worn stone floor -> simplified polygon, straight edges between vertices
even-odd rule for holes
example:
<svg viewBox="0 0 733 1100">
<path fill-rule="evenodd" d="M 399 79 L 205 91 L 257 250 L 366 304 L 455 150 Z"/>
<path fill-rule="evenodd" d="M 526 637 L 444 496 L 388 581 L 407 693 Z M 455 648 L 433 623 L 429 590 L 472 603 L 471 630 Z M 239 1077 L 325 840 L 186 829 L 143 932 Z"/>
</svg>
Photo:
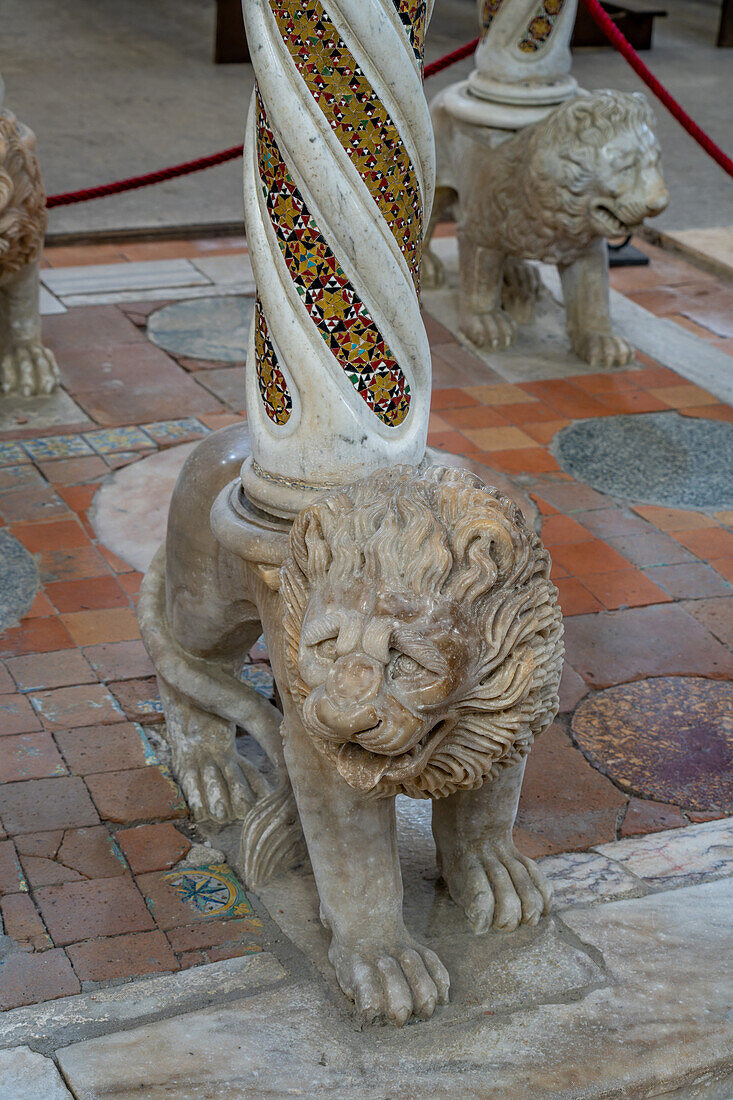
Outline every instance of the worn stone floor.
<svg viewBox="0 0 733 1100">
<path fill-rule="evenodd" d="M 124 497 L 122 481 L 158 454 L 162 480 L 140 477 L 146 507 L 162 521 L 180 446 L 243 417 L 244 338 L 252 281 L 243 240 L 215 238 L 161 243 L 47 249 L 44 271 L 44 337 L 59 358 L 64 390 L 40 402 L 4 400 L 0 406 L 0 823 L 0 912 L 0 1009 L 9 1010 L 102 990 L 109 997 L 131 979 L 177 974 L 271 951 L 284 960 L 298 947 L 318 966 L 320 947 L 297 942 L 297 905 L 310 905 L 308 871 L 292 895 L 246 896 L 225 858 L 228 838 L 194 828 L 167 763 L 156 684 L 139 638 L 134 608 L 141 575 L 128 522 L 102 524 L 105 495 Z M 733 525 L 729 480 L 713 484 L 704 463 L 691 461 L 680 475 L 692 496 L 650 504 L 613 469 L 599 475 L 572 433 L 623 429 L 621 442 L 662 417 L 702 434 L 688 445 L 692 459 L 708 456 L 714 431 L 721 460 L 733 410 L 712 394 L 643 352 L 629 369 L 511 382 L 457 341 L 452 331 L 426 313 L 435 369 L 430 443 L 496 472 L 532 503 L 548 548 L 566 622 L 567 657 L 559 718 L 531 752 L 516 830 L 517 844 L 529 855 L 557 860 L 557 883 L 607 845 L 667 829 L 685 830 L 733 812 L 730 771 L 731 596 Z M 730 283 L 643 243 L 651 265 L 611 273 L 615 289 L 646 312 L 650 327 L 666 320 L 720 357 L 733 355 L 733 298 Z M 265 650 L 256 646 L 246 676 L 266 695 L 273 690 Z M 223 315 L 241 325 L 241 339 L 220 340 Z M 653 469 L 652 456 L 636 452 L 635 467 Z M 13 1030 L 8 1046 L 27 1041 Z"/>
</svg>

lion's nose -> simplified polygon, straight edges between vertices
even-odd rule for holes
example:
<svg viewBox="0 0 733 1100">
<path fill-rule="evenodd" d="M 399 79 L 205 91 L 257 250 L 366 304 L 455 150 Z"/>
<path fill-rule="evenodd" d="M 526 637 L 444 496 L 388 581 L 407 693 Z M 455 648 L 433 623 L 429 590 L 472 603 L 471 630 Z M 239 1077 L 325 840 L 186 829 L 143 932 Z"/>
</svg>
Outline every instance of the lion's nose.
<svg viewBox="0 0 733 1100">
<path fill-rule="evenodd" d="M 368 703 L 378 695 L 382 684 L 382 667 L 380 663 L 365 655 L 352 654 L 338 659 L 329 672 L 326 683 L 326 690 L 331 699 L 343 705 Z"/>
</svg>

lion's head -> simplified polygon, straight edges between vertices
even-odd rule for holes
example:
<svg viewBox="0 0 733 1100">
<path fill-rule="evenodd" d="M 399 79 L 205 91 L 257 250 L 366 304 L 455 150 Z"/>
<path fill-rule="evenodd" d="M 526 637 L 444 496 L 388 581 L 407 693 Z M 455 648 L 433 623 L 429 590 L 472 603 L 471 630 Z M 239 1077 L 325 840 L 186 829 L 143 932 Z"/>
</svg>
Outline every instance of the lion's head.
<svg viewBox="0 0 733 1100">
<path fill-rule="evenodd" d="M 285 610 L 285 646 L 290 686 L 312 741 L 351 786 L 378 794 L 406 793 L 414 797 L 436 797 L 479 786 L 486 777 L 526 754 L 534 739 L 555 717 L 563 651 L 561 616 L 549 574 L 549 556 L 514 504 L 464 469 L 429 467 L 423 472 L 402 466 L 387 469 L 317 500 L 298 516 L 291 531 L 289 555 L 283 565 L 281 589 Z"/>
<path fill-rule="evenodd" d="M 0 278 L 15 273 L 36 259 L 41 250 L 46 224 L 45 196 L 37 159 L 33 151 L 34 141 L 31 131 L 17 121 L 12 113 L 5 109 L 0 109 Z"/>
<path fill-rule="evenodd" d="M 655 216 L 666 208 L 669 197 L 660 170 L 660 148 L 653 132 L 654 118 L 646 97 L 641 94 L 605 90 L 578 96 L 558 107 L 528 135 L 531 185 L 533 190 L 533 204 L 541 213 L 542 233 L 584 244 L 594 237 L 615 237 L 629 233 L 647 217 Z"/>
</svg>

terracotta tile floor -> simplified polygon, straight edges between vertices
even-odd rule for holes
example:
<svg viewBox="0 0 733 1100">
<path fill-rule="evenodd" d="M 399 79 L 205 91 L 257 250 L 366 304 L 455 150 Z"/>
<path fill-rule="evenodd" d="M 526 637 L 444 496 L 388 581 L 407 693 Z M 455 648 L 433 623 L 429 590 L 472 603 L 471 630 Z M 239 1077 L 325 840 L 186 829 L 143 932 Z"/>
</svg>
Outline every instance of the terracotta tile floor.
<svg viewBox="0 0 733 1100">
<path fill-rule="evenodd" d="M 42 585 L 26 617 L 0 635 L 0 902 L 6 932 L 19 946 L 2 968 L 0 1007 L 5 1009 L 152 972 L 167 971 L 261 949 L 262 929 L 230 871 L 213 865 L 187 875 L 171 870 L 196 838 L 178 787 L 154 751 L 162 717 L 151 666 L 140 642 L 134 607 L 141 576 L 97 540 L 88 516 L 95 490 L 112 470 L 241 418 L 241 410 L 216 397 L 198 381 L 212 364 L 170 355 L 146 342 L 145 317 L 164 302 L 77 307 L 44 319 L 45 340 L 55 349 L 68 391 L 95 423 L 57 425 L 42 433 L 20 423 L 0 438 L 0 527 L 4 527 L 37 559 Z M 640 368 L 513 386 L 495 377 L 455 342 L 451 333 L 428 316 L 428 333 L 441 363 L 439 381 L 450 382 L 451 363 L 483 372 L 488 384 L 466 387 L 444 384 L 434 392 L 430 442 L 505 472 L 537 503 L 567 624 L 568 657 L 559 719 L 530 754 L 517 828 L 518 843 L 532 856 L 588 846 L 626 835 L 680 826 L 713 815 L 628 796 L 589 763 L 570 737 L 570 716 L 580 700 L 598 688 L 652 676 L 676 675 L 731 676 L 729 580 L 733 563 L 733 516 L 629 505 L 575 482 L 561 470 L 548 448 L 555 433 L 575 419 L 675 409 L 686 415 L 733 420 L 731 408 L 643 355 Z M 652 265 L 612 272 L 613 287 L 733 354 L 733 339 L 720 336 L 726 286 L 683 261 L 644 244 Z M 241 239 L 223 239 L 49 248 L 45 260 L 51 267 L 208 256 L 243 251 Z"/>
</svg>

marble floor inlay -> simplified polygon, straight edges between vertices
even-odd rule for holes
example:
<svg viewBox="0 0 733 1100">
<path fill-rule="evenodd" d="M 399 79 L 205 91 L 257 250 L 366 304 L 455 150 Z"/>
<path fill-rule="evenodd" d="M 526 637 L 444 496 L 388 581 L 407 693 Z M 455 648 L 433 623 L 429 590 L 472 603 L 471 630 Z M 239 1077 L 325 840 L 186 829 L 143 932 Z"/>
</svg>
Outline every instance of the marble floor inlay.
<svg viewBox="0 0 733 1100">
<path fill-rule="evenodd" d="M 636 502 L 678 508 L 723 510 L 733 507 L 733 483 L 729 474 L 733 466 L 733 424 L 722 421 L 685 417 L 676 412 L 661 412 L 642 415 L 627 415 L 587 419 L 573 423 L 559 433 L 553 444 L 553 450 L 562 468 L 573 477 L 590 485 L 596 490 Z"/>
<path fill-rule="evenodd" d="M 242 363 L 246 357 L 248 337 L 255 299 L 237 295 L 183 301 L 164 307 L 151 315 L 148 322 L 148 335 L 153 343 L 177 356 L 214 361 Z"/>
<path fill-rule="evenodd" d="M 733 812 L 733 684 L 697 677 L 662 677 L 612 687 L 581 701 L 572 720 L 572 730 L 575 741 L 592 764 L 625 790 L 645 798 L 682 806 L 691 810 Z"/>
</svg>

